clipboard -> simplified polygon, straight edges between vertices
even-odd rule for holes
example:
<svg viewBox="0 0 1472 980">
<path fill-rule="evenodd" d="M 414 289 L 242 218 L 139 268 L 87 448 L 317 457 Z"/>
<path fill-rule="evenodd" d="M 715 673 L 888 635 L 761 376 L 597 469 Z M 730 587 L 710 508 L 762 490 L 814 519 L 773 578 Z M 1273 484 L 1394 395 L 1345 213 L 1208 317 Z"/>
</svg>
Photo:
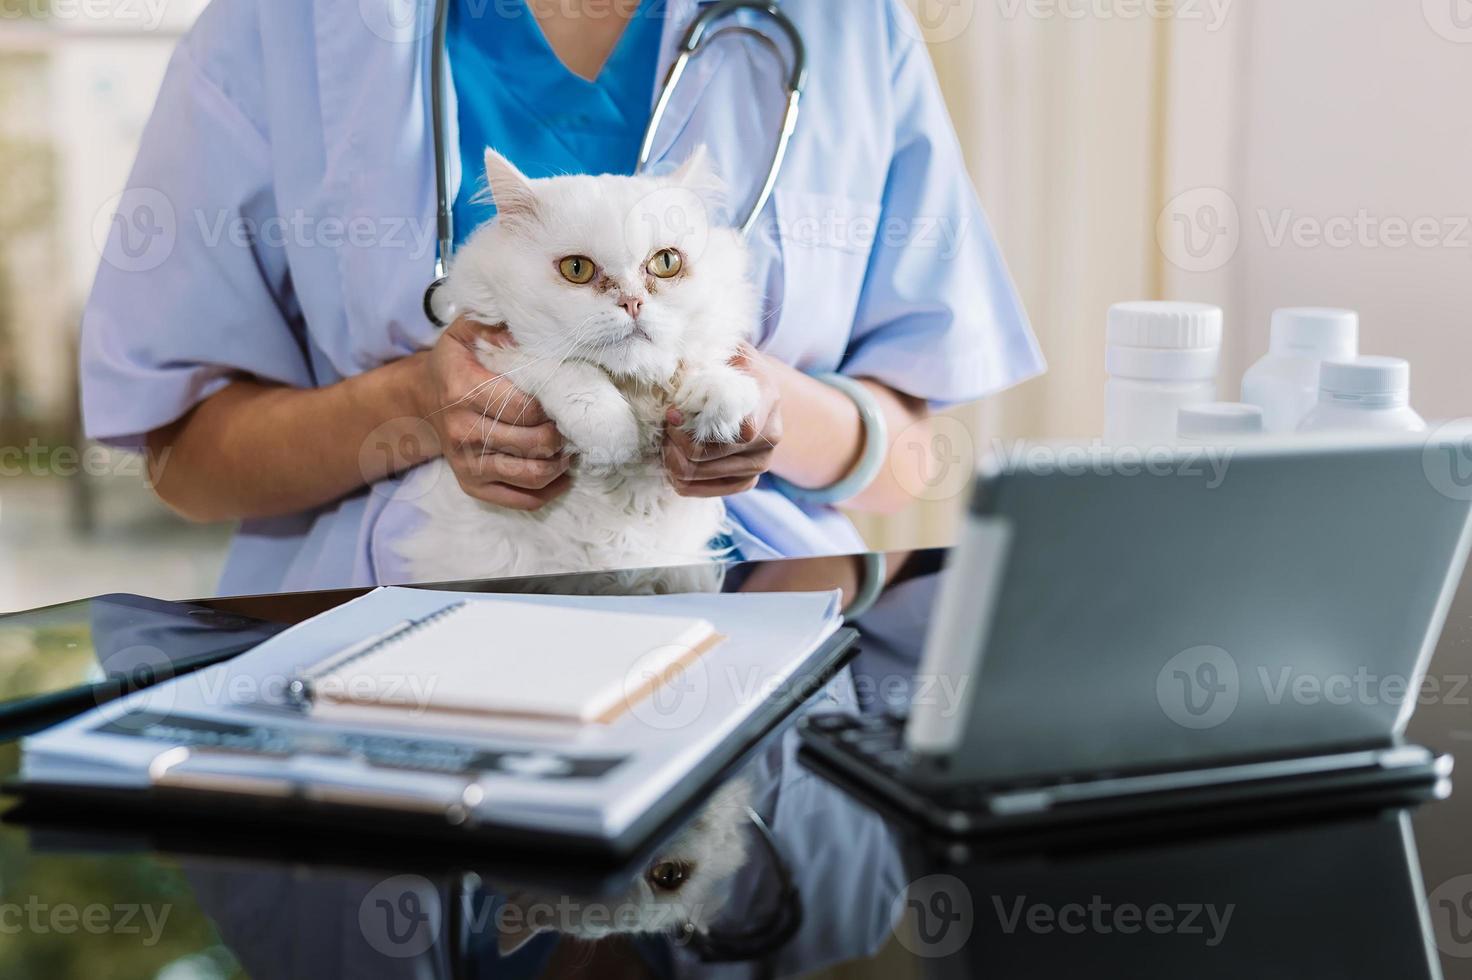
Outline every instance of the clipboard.
<svg viewBox="0 0 1472 980">
<path fill-rule="evenodd" d="M 355 791 L 282 776 L 245 778 L 228 767 L 231 752 L 170 746 L 155 755 L 146 788 L 16 780 L 0 782 L 0 791 L 21 801 L 1 818 L 5 823 L 42 823 L 50 816 L 105 803 L 112 818 L 140 820 L 165 811 L 170 819 L 205 818 L 222 834 L 234 826 L 323 829 L 370 838 L 410 839 L 465 848 L 510 846 L 575 855 L 581 859 L 625 863 L 652 839 L 672 830 L 691 806 L 723 783 L 856 655 L 858 632 L 843 626 L 815 648 L 793 674 L 791 682 L 762 703 L 664 795 L 615 837 L 602 838 L 551 830 L 532 830 L 475 818 L 475 782 L 469 779 L 458 801 L 426 801 L 419 795 Z M 262 753 L 248 753 L 257 762 Z"/>
</svg>

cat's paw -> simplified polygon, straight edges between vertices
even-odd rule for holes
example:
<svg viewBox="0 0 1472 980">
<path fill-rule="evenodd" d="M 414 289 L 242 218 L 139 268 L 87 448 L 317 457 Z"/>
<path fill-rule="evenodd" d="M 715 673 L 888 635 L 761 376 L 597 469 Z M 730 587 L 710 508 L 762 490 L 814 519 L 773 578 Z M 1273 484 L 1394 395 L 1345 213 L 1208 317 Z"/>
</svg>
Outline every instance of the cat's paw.
<svg viewBox="0 0 1472 980">
<path fill-rule="evenodd" d="M 760 389 L 755 379 L 733 367 L 720 370 L 695 373 L 685 379 L 676 394 L 675 406 L 684 416 L 683 428 L 698 444 L 724 444 L 738 442 L 743 422 L 755 413 L 760 403 Z"/>
<path fill-rule="evenodd" d="M 643 448 L 640 427 L 628 404 L 621 399 L 598 399 L 589 397 L 574 410 L 557 412 L 556 421 L 569 449 L 583 459 L 586 465 L 599 470 L 611 470 L 629 466 L 641 458 Z"/>
<path fill-rule="evenodd" d="M 607 419 L 608 424 L 594 444 L 583 446 L 582 455 L 587 464 L 599 470 L 621 470 L 638 462 L 643 454 L 642 435 L 637 422 L 631 414 L 624 413 Z"/>
</svg>

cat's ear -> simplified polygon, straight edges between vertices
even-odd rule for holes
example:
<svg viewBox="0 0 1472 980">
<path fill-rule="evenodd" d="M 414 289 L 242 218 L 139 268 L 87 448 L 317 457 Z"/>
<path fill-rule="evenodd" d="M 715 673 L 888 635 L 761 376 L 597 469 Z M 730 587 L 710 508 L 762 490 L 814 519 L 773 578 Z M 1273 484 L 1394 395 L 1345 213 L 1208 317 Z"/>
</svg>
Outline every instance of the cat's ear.
<svg viewBox="0 0 1472 980">
<path fill-rule="evenodd" d="M 537 205 L 535 193 L 526 177 L 503 155 L 488 147 L 485 152 L 485 165 L 488 193 L 497 210 L 498 215 L 506 217 L 528 217 L 535 214 Z"/>
<path fill-rule="evenodd" d="M 707 198 L 720 198 L 724 190 L 724 185 L 716 171 L 711 155 L 705 144 L 700 144 L 694 149 L 689 158 L 672 173 L 671 179 L 677 184 Z"/>
</svg>

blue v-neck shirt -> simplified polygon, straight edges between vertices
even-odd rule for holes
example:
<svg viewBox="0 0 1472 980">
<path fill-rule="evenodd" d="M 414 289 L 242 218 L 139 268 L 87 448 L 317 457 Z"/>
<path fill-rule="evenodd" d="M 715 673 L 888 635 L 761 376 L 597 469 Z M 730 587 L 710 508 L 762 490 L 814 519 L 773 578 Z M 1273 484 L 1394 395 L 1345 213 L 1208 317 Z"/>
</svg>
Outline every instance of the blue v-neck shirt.
<svg viewBox="0 0 1472 980">
<path fill-rule="evenodd" d="M 555 54 L 525 0 L 457 0 L 450 8 L 447 36 L 449 61 L 457 102 L 462 178 L 453 208 L 456 245 L 496 213 L 493 204 L 484 199 L 484 149 L 490 146 L 507 157 L 533 179 L 564 174 L 633 174 L 638 151 L 650 114 L 663 22 L 659 0 L 642 0 L 597 78 L 590 82 L 569 70 Z"/>
</svg>

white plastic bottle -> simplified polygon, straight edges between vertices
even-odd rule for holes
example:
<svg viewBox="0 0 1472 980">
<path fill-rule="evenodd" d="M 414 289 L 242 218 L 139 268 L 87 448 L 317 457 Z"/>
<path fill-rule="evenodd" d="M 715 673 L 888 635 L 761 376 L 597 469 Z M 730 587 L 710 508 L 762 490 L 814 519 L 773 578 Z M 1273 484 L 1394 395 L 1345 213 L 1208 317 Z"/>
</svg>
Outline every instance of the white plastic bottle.
<svg viewBox="0 0 1472 980">
<path fill-rule="evenodd" d="M 1179 413 L 1178 435 L 1182 443 L 1230 445 L 1264 434 L 1264 414 L 1259 407 L 1248 404 L 1215 402 L 1182 408 Z"/>
<path fill-rule="evenodd" d="M 1360 357 L 1353 360 L 1325 362 L 1321 367 L 1319 403 L 1299 424 L 1299 432 L 1419 432 L 1427 430 L 1426 422 L 1409 406 L 1410 366 L 1405 360 L 1386 357 Z"/>
<path fill-rule="evenodd" d="M 1242 384 L 1242 401 L 1263 409 L 1265 430 L 1275 433 L 1294 432 L 1302 420 L 1318 403 L 1320 365 L 1325 361 L 1352 361 L 1358 354 L 1359 317 L 1354 311 L 1322 308 L 1279 309 L 1272 315 L 1270 352 L 1247 371 Z"/>
<path fill-rule="evenodd" d="M 1109 376 L 1106 389 L 1105 438 L 1109 443 L 1143 446 L 1172 445 L 1176 441 L 1179 409 L 1217 400 L 1217 379 L 1223 330 L 1223 314 L 1219 307 L 1200 304 L 1157 302 L 1134 302 L 1115 305 L 1109 312 L 1106 359 Z"/>
</svg>

